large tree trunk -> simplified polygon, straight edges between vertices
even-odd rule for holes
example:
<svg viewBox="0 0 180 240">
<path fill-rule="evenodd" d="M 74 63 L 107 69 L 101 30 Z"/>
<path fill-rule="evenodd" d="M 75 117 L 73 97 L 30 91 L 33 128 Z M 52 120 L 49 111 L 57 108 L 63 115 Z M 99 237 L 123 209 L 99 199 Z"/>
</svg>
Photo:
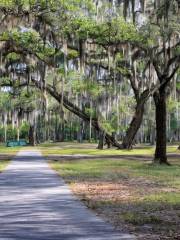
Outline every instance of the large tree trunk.
<svg viewBox="0 0 180 240">
<path fill-rule="evenodd" d="M 35 146 L 36 144 L 36 138 L 35 127 L 31 125 L 29 129 L 29 143 L 31 146 Z"/>
<path fill-rule="evenodd" d="M 141 97 L 136 97 L 137 106 L 136 104 L 136 106 L 134 115 L 127 131 L 122 143 L 120 147 L 120 149 L 128 149 L 132 148 L 132 145 L 134 141 L 136 135 L 141 125 L 143 119 L 144 109 L 145 104 L 149 97 L 149 90 L 145 90 L 140 96 Z"/>
<path fill-rule="evenodd" d="M 79 131 L 78 131 L 77 135 L 77 139 L 79 143 L 82 143 L 83 141 L 84 129 L 84 125 L 83 121 L 80 121 Z"/>
<path fill-rule="evenodd" d="M 77 106 L 69 101 L 64 95 L 63 97 L 63 106 L 68 110 L 73 113 L 81 119 L 87 122 L 90 122 L 90 116 L 87 114 Z M 45 88 L 46 88 L 46 91 L 60 103 L 61 103 L 62 96 L 61 93 L 57 93 L 55 89 L 51 86 L 47 84 Z M 111 145 L 119 148 L 121 146 L 120 143 L 118 143 L 114 137 L 107 133 L 105 133 L 105 140 L 110 143 L 111 143 Z M 97 118 L 92 118 L 91 121 L 92 121 L 92 125 L 98 133 L 102 131 L 104 131 L 101 127 L 99 123 Z M 33 79 L 31 80 L 35 83 L 36 87 L 40 89 L 41 91 L 40 83 Z"/>
<path fill-rule="evenodd" d="M 163 88 L 158 91 L 160 92 L 155 93 L 154 96 L 155 105 L 156 111 L 155 109 L 156 117 L 156 147 L 154 159 L 154 162 L 160 164 L 168 164 L 167 160 L 166 143 L 167 139 L 166 138 L 166 100 L 166 94 L 164 86 Z"/>
<path fill-rule="evenodd" d="M 65 138 L 65 133 L 64 129 L 65 131 L 65 127 L 64 123 L 61 123 L 61 124 L 59 128 L 59 134 L 58 132 L 59 136 L 58 141 L 63 142 L 64 142 Z"/>
<path fill-rule="evenodd" d="M 105 132 L 104 131 L 100 131 L 99 134 L 99 141 L 97 149 L 101 149 L 102 150 L 104 146 L 105 142 Z"/>
<path fill-rule="evenodd" d="M 128 129 L 126 133 L 126 135 L 123 140 L 121 148 L 125 149 L 129 149 L 132 148 L 132 145 L 135 137 L 141 125 L 143 119 L 144 109 L 144 102 L 139 102 L 136 107 L 135 113 Z"/>
</svg>

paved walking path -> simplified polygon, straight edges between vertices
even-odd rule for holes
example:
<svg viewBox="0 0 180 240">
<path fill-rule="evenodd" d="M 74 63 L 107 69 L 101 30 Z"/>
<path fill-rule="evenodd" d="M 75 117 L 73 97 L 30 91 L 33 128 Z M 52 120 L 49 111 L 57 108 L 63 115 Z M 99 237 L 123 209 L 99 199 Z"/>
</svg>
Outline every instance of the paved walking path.
<svg viewBox="0 0 180 240">
<path fill-rule="evenodd" d="M 74 197 L 69 189 L 62 179 L 52 170 L 51 170 L 39 151 L 35 150 L 21 150 L 13 161 L 9 165 L 5 172 L 0 175 L 0 240 L 55 240 L 114 240 L 135 239 L 130 235 L 117 232 L 107 223 L 106 223 L 89 210 L 78 200 Z"/>
</svg>

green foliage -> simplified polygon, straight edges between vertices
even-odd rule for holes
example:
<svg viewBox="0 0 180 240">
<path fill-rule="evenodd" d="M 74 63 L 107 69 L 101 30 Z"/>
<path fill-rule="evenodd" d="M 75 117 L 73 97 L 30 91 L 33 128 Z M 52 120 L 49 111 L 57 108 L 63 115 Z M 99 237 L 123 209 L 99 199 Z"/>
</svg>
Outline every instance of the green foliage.
<svg viewBox="0 0 180 240">
<path fill-rule="evenodd" d="M 131 73 L 129 71 L 126 67 L 122 66 L 117 66 L 116 69 L 116 71 L 120 72 L 121 74 L 126 76 L 127 75 Z"/>
<path fill-rule="evenodd" d="M 85 79 L 81 76 L 79 74 L 79 79 L 76 78 L 76 77 L 73 80 L 71 77 L 71 82 L 72 90 L 77 93 L 84 93 L 89 94 L 87 95 L 91 97 L 91 99 L 95 99 L 102 94 L 104 90 L 103 86 L 102 86 L 96 82 L 94 82 L 90 79 Z M 75 76 L 76 76 L 76 74 L 74 75 Z"/>
<path fill-rule="evenodd" d="M 13 106 L 15 109 L 19 109 L 20 108 L 24 110 L 31 111 L 35 109 L 37 105 L 36 96 L 35 92 L 34 92 L 31 90 L 27 91 L 27 89 L 22 89 L 19 93 L 18 91 L 18 96 L 13 98 Z M 17 88 L 18 90 L 18 85 Z"/>
<path fill-rule="evenodd" d="M 38 32 L 37 33 L 34 29 L 30 29 L 30 28 L 22 30 L 18 28 L 15 28 L 11 31 L 7 31 L 3 32 L 0 36 L 0 40 L 2 41 L 6 41 L 10 40 L 14 42 L 17 46 L 19 46 L 25 50 L 23 51 L 29 51 L 31 54 L 31 52 L 38 56 L 40 58 L 44 58 L 53 56 L 55 53 L 55 49 L 51 46 L 47 44 L 44 44 L 44 43 L 40 36 Z"/>
<path fill-rule="evenodd" d="M 8 125 L 7 128 L 7 140 L 16 140 L 17 138 L 17 129 L 12 127 L 12 125 Z"/>
<path fill-rule="evenodd" d="M 148 48 L 152 48 L 157 42 L 159 38 L 160 34 L 160 30 L 159 26 L 155 25 L 147 24 L 145 25 L 144 25 L 140 28 L 139 33 L 142 36 L 143 40 L 142 42 L 144 47 L 148 49 Z"/>
<path fill-rule="evenodd" d="M 6 112 L 11 109 L 12 105 L 11 98 L 8 92 L 2 91 L 0 94 L 0 111 L 2 112 Z M 8 78 L 3 78 L 3 81 L 8 82 Z"/>
<path fill-rule="evenodd" d="M 75 50 L 71 49 L 68 49 L 68 57 L 69 61 L 71 59 L 77 58 L 79 56 L 79 52 Z"/>
<path fill-rule="evenodd" d="M 102 128 L 107 132 L 110 134 L 113 134 L 111 133 L 115 132 L 115 129 L 116 128 L 112 127 L 111 122 L 107 120 L 103 120 L 101 123 Z"/>
<path fill-rule="evenodd" d="M 174 114 L 171 114 L 170 126 L 171 130 L 177 130 L 178 128 L 178 121 Z"/>
<path fill-rule="evenodd" d="M 177 5 L 177 1 L 169 1 L 168 14 L 163 1 L 159 1 L 161 7 L 154 9 L 151 0 L 147 4 L 147 18 L 142 27 L 130 21 L 131 15 L 131 11 L 126 21 L 122 16 L 122 5 L 118 8 L 114 7 L 112 1 L 101 1 L 101 4 L 97 6 L 94 0 L 37 0 L 2 0 L 0 3 L 0 9 L 2 17 L 2 32 L 0 36 L 2 42 L 4 66 L 14 62 L 25 62 L 32 74 L 38 75 L 41 70 L 41 61 L 46 64 L 45 77 L 46 83 L 50 84 L 59 92 L 64 91 L 64 96 L 68 97 L 70 101 L 76 98 L 81 99 L 86 99 L 85 112 L 89 115 L 95 116 L 96 109 L 95 104 L 99 97 L 103 98 L 105 90 L 107 97 L 112 98 L 116 95 L 121 98 L 118 111 L 116 107 L 105 113 L 109 116 L 107 121 L 102 120 L 103 128 L 110 133 L 119 130 L 123 132 L 126 128 L 127 122 L 131 118 L 134 111 L 135 103 L 130 83 L 128 78 L 130 74 L 136 78 L 136 85 L 139 92 L 147 87 L 150 88 L 152 81 L 150 79 L 154 72 L 150 69 L 155 56 L 158 58 L 159 69 L 163 71 L 164 63 L 164 54 L 160 53 L 156 55 L 157 51 L 162 50 L 164 40 L 168 46 L 169 39 L 173 39 L 172 43 L 177 41 L 179 29 L 178 14 L 176 9 Z M 0 110 L 4 113 L 13 109 L 33 110 L 38 108 L 36 99 L 40 96 L 29 87 L 23 89 L 19 88 L 19 84 L 24 82 L 23 76 L 10 76 L 18 79 L 1 78 L 2 82 L 9 83 L 13 86 L 7 90 L 9 94 L 2 94 L 0 105 Z M 170 102 L 167 109 L 171 112 L 175 111 L 179 104 Z M 65 62 L 64 44 L 67 43 L 67 60 L 69 69 L 66 71 Z M 178 44 L 168 55 L 179 56 L 179 47 Z M 82 59 L 87 67 L 83 76 L 79 67 Z M 124 1 L 126 13 L 131 1 Z M 98 71 L 101 73 L 101 67 L 105 73 L 99 81 Z M 171 126 L 174 129 L 177 124 L 175 118 Z M 55 106 L 53 104 L 48 108 L 53 111 Z M 118 119 L 122 124 L 122 126 L 117 126 Z M 90 102 L 95 109 L 89 108 Z M 132 63 L 137 66 L 132 70 Z M 68 119 L 67 111 L 64 118 Z M 41 99 L 45 98 L 42 92 Z M 120 82 L 124 84 L 119 88 Z M 7 21 L 3 26 L 3 21 L 6 21 L 7 16 Z M 85 104 L 81 102 L 80 107 Z M 19 26 L 14 26 L 18 22 Z"/>
<path fill-rule="evenodd" d="M 5 134 L 5 130 L 6 132 L 7 141 L 8 140 L 16 140 L 17 138 L 17 129 L 15 126 L 13 129 L 12 125 L 7 125 L 7 127 L 6 128 L 2 126 L 0 128 L 0 141 L 3 142 L 4 140 Z M 25 122 L 20 126 L 20 138 L 24 139 L 28 139 L 29 131 L 29 124 Z"/>
<path fill-rule="evenodd" d="M 115 60 L 116 62 L 120 62 L 124 61 L 124 58 L 123 53 L 119 52 L 115 55 Z"/>
<path fill-rule="evenodd" d="M 24 139 L 28 139 L 29 133 L 29 129 L 30 125 L 26 122 L 25 122 L 21 125 L 20 130 L 20 138 Z"/>
<path fill-rule="evenodd" d="M 87 80 L 84 82 L 84 89 L 92 98 L 96 98 L 103 93 L 103 89 L 104 91 L 103 87 L 98 84 L 98 83 Z"/>
<path fill-rule="evenodd" d="M 96 27 L 96 23 L 93 20 L 89 18 L 83 17 L 79 18 L 77 17 L 74 19 L 73 20 L 72 24 L 71 29 L 67 29 L 69 30 L 72 31 L 76 34 L 76 36 L 82 40 L 86 40 L 88 37 L 90 33 L 91 36 L 92 30 L 93 32 L 95 25 Z"/>
<path fill-rule="evenodd" d="M 1 0 L 0 3 L 0 7 L 12 8 L 15 7 L 15 1 L 13 0 Z"/>
<path fill-rule="evenodd" d="M 77 18 L 73 20 L 72 27 L 71 31 L 75 32 L 75 33 L 80 39 L 85 40 L 88 38 L 96 39 L 94 40 L 99 44 L 105 45 L 106 44 L 113 44 L 125 42 L 134 42 L 139 43 L 143 40 L 141 36 L 138 32 L 134 25 L 131 23 L 126 22 L 123 18 L 115 18 L 110 21 L 105 21 L 102 23 L 97 23 L 92 19 L 84 17 L 82 18 Z"/>
<path fill-rule="evenodd" d="M 17 129 L 16 128 L 12 129 L 14 128 L 10 125 L 8 125 L 7 130 L 7 139 L 10 140 L 15 140 L 17 137 Z"/>
<path fill-rule="evenodd" d="M 180 90 L 180 82 L 177 82 L 176 85 L 177 89 Z"/>
<path fill-rule="evenodd" d="M 10 52 L 7 56 L 6 54 L 6 59 L 10 61 L 17 61 L 21 59 L 21 55 L 14 52 L 11 53 Z"/>
<path fill-rule="evenodd" d="M 113 44 L 129 42 L 130 43 L 134 42 L 139 43 L 142 41 L 142 37 L 139 34 L 137 30 L 133 24 L 131 23 L 126 22 L 123 18 L 114 18 L 116 19 L 112 19 L 111 22 L 105 22 L 94 27 L 93 31 L 90 34 L 91 37 L 96 39 L 97 43 L 102 44 Z"/>
<path fill-rule="evenodd" d="M 95 109 L 86 107 L 85 109 L 85 113 L 89 115 L 87 116 L 89 116 L 93 117 L 91 118 L 96 117 L 96 113 Z"/>
<path fill-rule="evenodd" d="M 174 100 L 175 99 L 169 98 L 167 102 L 167 107 L 169 112 L 172 113 L 175 111 L 178 106 L 180 106 L 180 103 L 179 102 Z"/>
<path fill-rule="evenodd" d="M 71 82 L 72 90 L 77 93 L 81 93 L 84 89 L 84 86 L 83 81 L 82 81 L 78 79 L 79 80 L 74 79 L 73 78 Z"/>
<path fill-rule="evenodd" d="M 0 127 L 0 141 L 3 142 L 4 140 L 5 131 L 4 127 Z"/>
</svg>

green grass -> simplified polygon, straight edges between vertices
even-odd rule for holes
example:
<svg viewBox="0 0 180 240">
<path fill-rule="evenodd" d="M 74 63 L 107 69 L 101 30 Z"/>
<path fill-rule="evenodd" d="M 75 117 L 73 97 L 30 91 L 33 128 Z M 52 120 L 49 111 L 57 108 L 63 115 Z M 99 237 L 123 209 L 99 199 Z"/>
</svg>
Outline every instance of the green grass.
<svg viewBox="0 0 180 240">
<path fill-rule="evenodd" d="M 21 148 L 22 147 L 7 147 L 3 144 L 0 144 L 0 172 L 4 171 L 5 167 L 6 168 L 10 161 L 9 159 L 13 158 Z"/>
<path fill-rule="evenodd" d="M 138 146 L 132 150 L 118 150 L 114 148 L 110 149 L 106 149 L 102 150 L 96 149 L 97 145 L 98 144 L 86 144 L 88 143 L 81 144 L 75 143 L 71 142 L 73 143 L 46 143 L 39 145 L 39 149 L 43 152 L 44 155 L 75 155 L 79 154 L 84 155 L 94 155 L 92 156 L 99 155 L 147 155 L 153 156 L 155 148 L 151 146 Z M 167 148 L 168 153 L 178 153 L 177 146 L 168 146 L 168 150 Z"/>
<path fill-rule="evenodd" d="M 0 155 L 4 155 L 2 154 L 7 155 L 14 155 L 23 147 L 6 147 L 5 144 L 0 144 Z"/>
<path fill-rule="evenodd" d="M 180 220 L 179 218 L 180 214 L 180 163 L 179 159 L 170 159 L 172 166 L 154 165 L 146 161 L 128 160 L 122 159 L 99 159 L 50 161 L 51 166 L 64 178 L 67 183 L 69 183 L 74 192 L 91 208 L 104 216 L 112 222 L 115 226 L 125 224 L 129 231 L 134 232 L 137 234 L 144 234 L 144 226 L 148 225 L 147 233 L 151 234 L 153 230 L 155 235 L 169 236 L 169 239 L 173 239 L 174 234 L 180 234 L 179 228 Z M 130 197 L 122 201 L 121 198 L 126 193 L 119 191 L 115 191 L 111 199 L 109 196 L 113 191 L 113 187 L 105 195 L 102 188 L 99 192 L 99 186 L 107 186 L 109 183 L 120 186 L 120 187 L 125 186 L 129 189 Z M 97 186 L 97 191 L 92 192 L 92 189 L 96 189 Z M 116 193 L 122 196 L 115 196 Z M 82 189 L 83 183 L 85 187 Z M 87 189 L 88 187 L 91 191 Z"/>
<path fill-rule="evenodd" d="M 135 212 L 129 212 L 122 214 L 122 216 L 125 222 L 130 223 L 134 225 L 138 225 L 151 224 L 157 224 L 162 222 L 161 220 L 158 216 L 154 215 L 146 215 L 141 213 Z"/>
<path fill-rule="evenodd" d="M 151 194 L 145 197 L 144 200 L 145 202 L 153 205 L 158 204 L 162 204 L 162 203 L 166 206 L 168 204 L 175 208 L 176 208 L 176 205 L 180 210 L 180 205 L 178 207 L 178 203 L 179 205 L 180 203 L 180 193 L 178 192 L 161 192 L 158 194 Z"/>
<path fill-rule="evenodd" d="M 88 180 L 96 178 L 99 179 L 105 179 L 109 180 L 122 178 L 139 177 L 143 177 L 164 185 L 175 187 L 179 186 L 180 182 L 180 162 L 174 160 L 171 167 L 167 166 L 159 166 L 148 163 L 143 161 L 129 160 L 117 159 L 119 160 L 108 159 L 102 160 L 104 159 L 97 159 L 95 160 L 77 160 L 69 161 L 53 162 L 53 167 L 57 170 L 66 178 L 78 178 L 78 177 L 82 180 Z"/>
<path fill-rule="evenodd" d="M 11 161 L 7 160 L 0 160 L 0 173 L 5 170 L 5 169 L 9 163 Z"/>
<path fill-rule="evenodd" d="M 40 149 L 48 159 L 55 159 L 60 161 L 50 161 L 51 166 L 62 176 L 67 183 L 69 183 L 72 189 L 87 206 L 104 216 L 116 226 L 118 225 L 127 227 L 129 231 L 144 234 L 144 226 L 148 225 L 147 233 L 152 234 L 152 232 L 159 236 L 163 234 L 163 236 L 169 236 L 173 240 L 172 233 L 179 233 L 179 228 L 180 222 L 179 218 L 180 204 L 180 162 L 178 158 L 179 151 L 177 149 L 178 145 L 172 146 L 168 146 L 167 152 L 177 154 L 177 159 L 169 157 L 168 160 L 173 165 L 169 166 L 151 164 L 155 148 L 151 146 L 143 145 L 136 146 L 133 150 L 116 150 L 116 148 L 100 150 L 96 149 L 97 144 L 61 143 L 52 144 L 46 143 L 39 146 Z M 58 159 L 58 155 L 75 155 L 77 156 L 68 161 L 68 157 Z M 85 159 L 81 156 L 81 160 L 76 157 L 79 155 L 89 155 L 89 159 Z M 125 156 L 130 156 L 132 160 L 125 158 Z M 148 162 L 146 156 L 151 156 Z M 117 158 L 111 158 L 111 156 L 117 156 Z M 133 156 L 137 157 L 133 160 Z M 101 158 L 97 158 L 101 155 Z"/>
</svg>

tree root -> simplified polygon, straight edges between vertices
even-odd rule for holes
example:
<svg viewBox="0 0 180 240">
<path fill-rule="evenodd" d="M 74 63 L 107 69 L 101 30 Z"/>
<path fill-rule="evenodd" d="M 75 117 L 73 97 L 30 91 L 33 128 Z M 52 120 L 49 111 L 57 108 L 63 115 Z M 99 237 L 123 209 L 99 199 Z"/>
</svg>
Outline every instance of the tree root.
<svg viewBox="0 0 180 240">
<path fill-rule="evenodd" d="M 157 165 L 162 165 L 171 166 L 171 165 L 167 160 L 167 158 L 163 159 L 158 158 L 154 158 L 153 161 L 154 164 Z"/>
</svg>

